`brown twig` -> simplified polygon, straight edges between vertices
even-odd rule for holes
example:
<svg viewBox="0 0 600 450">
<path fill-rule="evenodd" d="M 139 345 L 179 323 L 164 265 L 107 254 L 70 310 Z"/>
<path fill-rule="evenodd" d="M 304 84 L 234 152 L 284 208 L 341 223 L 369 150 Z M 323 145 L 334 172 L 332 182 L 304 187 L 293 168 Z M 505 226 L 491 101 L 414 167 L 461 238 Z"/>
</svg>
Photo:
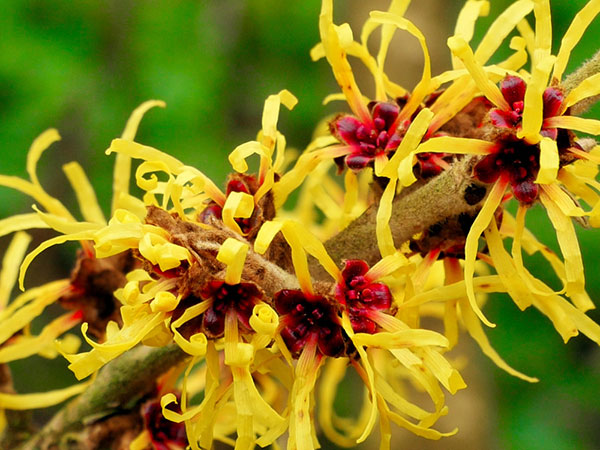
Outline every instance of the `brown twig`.
<svg viewBox="0 0 600 450">
<path fill-rule="evenodd" d="M 42 430 L 22 446 L 20 450 L 31 450 L 56 448 L 65 434 L 79 431 L 83 429 L 85 423 L 93 418 L 98 418 L 140 397 L 154 389 L 156 378 L 184 359 L 187 355 L 175 344 L 166 347 L 154 348 L 139 346 L 125 353 L 105 366 L 99 373 L 97 377 L 84 393 L 70 402 L 53 417 Z"/>
</svg>

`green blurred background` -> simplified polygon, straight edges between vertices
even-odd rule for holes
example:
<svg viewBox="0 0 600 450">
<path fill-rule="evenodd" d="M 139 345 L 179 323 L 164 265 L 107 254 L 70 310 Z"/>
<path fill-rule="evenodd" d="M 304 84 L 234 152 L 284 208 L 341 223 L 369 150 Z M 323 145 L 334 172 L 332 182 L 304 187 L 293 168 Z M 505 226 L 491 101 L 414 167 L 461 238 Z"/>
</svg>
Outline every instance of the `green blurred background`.
<svg viewBox="0 0 600 450">
<path fill-rule="evenodd" d="M 112 139 L 119 136 L 131 111 L 145 99 L 165 99 L 168 108 L 151 110 L 143 121 L 136 140 L 168 152 L 187 163 L 197 166 L 221 185 L 229 168 L 226 155 L 237 145 L 256 136 L 265 97 L 286 87 L 300 99 L 295 111 L 281 113 L 281 128 L 291 145 L 301 149 L 309 142 L 314 125 L 337 106 L 322 107 L 321 98 L 337 89 L 326 63 L 311 63 L 308 52 L 318 40 L 319 0 L 286 1 L 276 0 L 176 1 L 172 2 L 111 0 L 102 2 L 59 0 L 3 0 L 0 18 L 0 173 L 24 176 L 26 152 L 33 139 L 48 127 L 57 127 L 64 138 L 42 157 L 39 173 L 44 186 L 76 212 L 74 198 L 61 171 L 62 164 L 75 159 L 85 168 L 108 214 L 112 158 L 103 154 Z M 515 367 L 542 380 L 533 386 L 506 375 L 467 344 L 465 349 L 473 358 L 465 376 L 470 394 L 458 394 L 445 429 L 451 429 L 459 418 L 463 431 L 457 436 L 435 444 L 430 448 L 577 449 L 600 449 L 600 352 L 595 344 L 580 336 L 565 346 L 548 321 L 534 310 L 519 312 L 507 297 L 497 296 L 490 301 L 485 314 L 499 325 L 488 333 L 495 347 Z M 434 74 L 450 66 L 445 42 L 463 1 L 422 0 L 413 2 L 408 15 L 425 33 L 432 53 Z M 14 364 L 17 387 L 23 392 L 63 386 L 73 381 L 60 359 L 52 362 L 37 360 Z M 387 69 L 393 79 L 412 87 L 421 70 L 421 55 L 415 40 L 404 35 L 396 39 Z M 68 276 L 75 247 L 69 247 L 39 260 L 28 280 L 29 286 L 55 276 Z M 590 295 L 600 303 L 598 232 L 580 229 Z M 386 1 L 363 2 L 352 0 L 336 2 L 337 22 L 351 21 L 356 34 L 369 9 L 385 9 Z M 556 48 L 572 17 L 585 1 L 552 1 Z M 30 209 L 31 200 L 0 187 L 0 218 Z M 592 26 L 572 56 L 570 71 L 596 51 L 600 26 Z M 536 208 L 527 221 L 545 243 L 557 250 L 556 239 L 543 212 Z M 492 14 L 479 22 L 476 36 L 480 37 L 493 16 L 511 2 L 492 0 Z M 424 441 L 414 441 L 397 429 L 398 442 L 425 449 Z M 51 235 L 41 231 L 35 238 L 37 242 Z M 544 267 L 531 271 L 544 278 Z M 600 314 L 591 311 L 590 316 L 600 322 Z M 31 370 L 33 364 L 43 364 L 44 369 Z"/>
</svg>

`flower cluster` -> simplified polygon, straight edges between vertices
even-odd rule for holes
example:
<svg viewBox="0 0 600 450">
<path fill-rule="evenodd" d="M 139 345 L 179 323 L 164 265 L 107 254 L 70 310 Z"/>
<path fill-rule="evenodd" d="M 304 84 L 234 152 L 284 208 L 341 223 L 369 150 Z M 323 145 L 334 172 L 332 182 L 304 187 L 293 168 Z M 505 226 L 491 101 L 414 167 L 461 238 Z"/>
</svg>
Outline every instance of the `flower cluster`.
<svg viewBox="0 0 600 450">
<path fill-rule="evenodd" d="M 202 172 L 157 149 L 135 142 L 135 134 L 145 112 L 164 103 L 149 100 L 134 111 L 121 138 L 113 140 L 106 154 L 116 154 L 111 217 L 106 220 L 83 170 L 76 162 L 63 167 L 77 196 L 83 220 L 78 220 L 40 185 L 35 168 L 42 153 L 60 137 L 50 129 L 34 141 L 27 159 L 28 180 L 0 175 L 0 184 L 25 193 L 35 201 L 34 212 L 0 219 L 0 235 L 16 233 L 4 259 L 0 279 L 0 364 L 32 356 L 64 356 L 77 379 L 93 378 L 114 360 L 140 347 L 174 349 L 181 357 L 150 381 L 144 393 L 127 404 L 137 423 L 130 449 L 212 448 L 215 440 L 243 449 L 276 445 L 287 432 L 287 449 L 317 449 L 319 430 L 338 445 L 351 447 L 365 440 L 379 423 L 382 448 L 390 447 L 391 422 L 431 440 L 456 433 L 434 429 L 438 419 L 448 413 L 444 391 L 453 394 L 467 385 L 445 353 L 456 345 L 461 325 L 499 367 L 527 381 L 537 381 L 509 366 L 490 345 L 482 325 L 493 326 L 480 309 L 489 292 L 506 292 L 521 310 L 533 306 L 549 318 L 565 341 L 581 332 L 600 344 L 600 327 L 584 313 L 595 306 L 585 291 L 583 264 L 572 219 L 594 226 L 600 225 L 600 186 L 596 180 L 600 151 L 575 133 L 600 134 L 600 121 L 573 116 L 578 104 L 600 94 L 599 73 L 568 83 L 562 81 L 569 54 L 599 9 L 592 0 L 576 16 L 556 56 L 552 54 L 549 0 L 517 0 L 500 15 L 475 49 L 469 44 L 477 18 L 488 13 L 488 1 L 467 0 L 449 44 L 454 68 L 433 77 L 425 37 L 404 15 L 409 2 L 392 0 L 388 11 L 372 11 L 357 42 L 348 24 L 334 24 L 332 0 L 323 0 L 319 24 L 321 41 L 311 50 L 312 59 L 326 58 L 342 91 L 329 99 L 346 101 L 351 112 L 338 114 L 287 170 L 286 140 L 277 127 L 281 105 L 291 110 L 298 100 L 286 90 L 266 99 L 258 138 L 237 147 L 228 156 L 233 169 L 224 192 Z M 410 92 L 389 79 L 383 70 L 387 51 L 398 30 L 417 38 L 423 52 L 424 67 L 420 82 Z M 71 240 L 82 244 L 71 278 L 24 290 L 27 270 L 43 250 Z M 93 380 L 37 395 L 0 394 L 0 410 L 47 407 L 94 388 Z M 363 381 L 363 400 L 357 418 L 337 418 L 333 406 L 338 386 L 349 368 Z M 556 231 L 562 258 L 540 243 L 525 226 L 526 212 L 541 203 Z M 545 257 L 564 286 L 556 292 L 524 267 L 523 250 Z M 375 98 L 365 99 L 355 79 L 349 56 L 366 66 L 375 80 Z M 70 310 L 32 336 L 29 324 L 54 302 Z M 50 228 L 59 233 L 26 255 L 30 228 Z M 515 52 L 497 64 L 488 63 L 501 44 L 516 29 L 509 47 Z M 143 192 L 141 199 L 130 193 L 132 160 L 138 160 L 134 181 Z M 382 33 L 377 56 L 370 54 L 369 38 L 378 28 Z M 79 339 L 68 331 L 78 324 L 88 348 L 78 353 Z M 439 328 L 424 329 L 420 321 L 427 315 L 439 320 Z M 247 159 L 258 158 L 258 173 L 249 175 Z M 10 292 L 17 280 L 24 292 L 10 301 Z M 514 198 L 518 206 L 515 217 L 504 207 Z M 430 405 L 417 405 L 424 398 L 412 391 L 426 392 Z M 291 209 L 287 198 L 297 190 L 297 200 Z M 535 28 L 526 19 L 532 11 Z"/>
</svg>

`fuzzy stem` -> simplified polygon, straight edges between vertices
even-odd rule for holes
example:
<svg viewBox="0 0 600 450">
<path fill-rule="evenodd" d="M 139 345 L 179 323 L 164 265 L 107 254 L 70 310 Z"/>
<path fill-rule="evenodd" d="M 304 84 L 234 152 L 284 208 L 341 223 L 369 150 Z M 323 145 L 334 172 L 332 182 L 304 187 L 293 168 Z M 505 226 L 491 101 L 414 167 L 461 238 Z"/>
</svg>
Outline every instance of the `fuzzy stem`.
<svg viewBox="0 0 600 450">
<path fill-rule="evenodd" d="M 421 187 L 412 191 L 406 195 L 397 196 L 393 203 L 393 212 L 390 222 L 393 237 L 397 248 L 404 242 L 435 224 L 464 213 L 472 213 L 479 210 L 481 201 L 487 192 L 483 192 L 478 202 L 471 204 L 465 200 L 465 192 L 472 183 L 471 174 L 476 157 L 467 157 L 458 161 L 448 170 L 437 176 Z M 338 263 L 345 259 L 362 259 L 372 265 L 380 259 L 375 230 L 376 226 L 376 217 L 378 205 L 374 203 L 363 214 L 345 229 L 325 243 L 325 247 L 332 258 Z M 315 275 L 320 274 L 321 270 L 313 264 Z"/>
<path fill-rule="evenodd" d="M 569 92 L 579 85 L 584 80 L 596 74 L 600 73 L 600 50 L 566 78 L 562 84 L 563 87 L 567 93 Z M 600 100 L 600 95 L 587 98 L 574 105 L 570 109 L 571 115 L 580 115 L 586 112 L 591 107 Z"/>
<path fill-rule="evenodd" d="M 46 424 L 44 428 L 22 446 L 20 450 L 28 450 L 54 448 L 59 444 L 61 438 L 65 433 L 78 431 L 84 428 L 85 421 L 93 416 L 98 417 L 110 413 L 111 409 L 130 403 L 132 399 L 139 398 L 154 389 L 156 378 L 184 359 L 187 355 L 175 344 L 160 348 L 154 348 L 139 346 L 125 353 L 104 367 L 94 381 L 84 393 L 70 402 L 54 416 L 52 420 Z"/>
</svg>

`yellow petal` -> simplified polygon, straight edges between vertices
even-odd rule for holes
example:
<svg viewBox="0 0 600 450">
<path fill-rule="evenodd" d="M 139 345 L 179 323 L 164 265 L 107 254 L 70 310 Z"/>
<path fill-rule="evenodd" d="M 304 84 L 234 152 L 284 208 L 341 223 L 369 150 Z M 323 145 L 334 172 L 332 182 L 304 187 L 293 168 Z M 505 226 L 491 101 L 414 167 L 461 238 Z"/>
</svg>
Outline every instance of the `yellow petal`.
<svg viewBox="0 0 600 450">
<path fill-rule="evenodd" d="M 516 26 L 520 34 L 525 41 L 527 49 L 532 56 L 535 49 L 535 33 L 531 27 L 527 19 L 522 19 Z"/>
<path fill-rule="evenodd" d="M 287 90 L 283 90 L 275 95 L 271 95 L 266 99 L 263 110 L 262 119 L 262 128 L 263 136 L 269 139 L 269 142 L 264 142 L 265 146 L 272 148 L 276 141 L 277 125 L 280 109 L 280 105 L 283 104 L 290 110 L 292 110 L 298 102 L 297 98 Z"/>
<path fill-rule="evenodd" d="M 177 306 L 180 299 L 170 292 L 166 291 L 162 291 L 157 294 L 153 300 L 150 305 L 152 312 L 168 312 L 174 310 Z M 139 295 L 139 289 L 138 292 Z"/>
<path fill-rule="evenodd" d="M 45 222 L 35 213 L 28 213 L 24 214 L 18 214 L 4 219 L 0 219 L 0 237 L 7 235 L 16 231 L 38 228 L 49 228 L 49 225 Z"/>
<path fill-rule="evenodd" d="M 291 249 L 292 262 L 293 264 L 296 277 L 303 292 L 309 294 L 313 294 L 313 288 L 306 255 L 301 237 L 294 230 L 288 226 L 284 226 L 282 229 L 284 236 Z"/>
<path fill-rule="evenodd" d="M 556 141 L 547 137 L 543 137 L 540 142 L 540 168 L 535 182 L 539 184 L 550 184 L 556 181 L 559 165 L 559 156 Z"/>
<path fill-rule="evenodd" d="M 199 332 L 194 334 L 190 336 L 189 340 L 185 339 L 177 330 L 173 328 L 172 330 L 174 334 L 173 339 L 182 350 L 188 354 L 194 356 L 204 356 L 206 353 L 208 340 L 204 333 Z"/>
<path fill-rule="evenodd" d="M 407 103 L 402 109 L 396 121 L 397 122 L 410 118 L 420 105 L 423 99 L 434 90 L 438 87 L 431 84 L 431 64 L 429 52 L 426 43 L 425 38 L 421 31 L 411 22 L 405 18 L 398 15 L 393 12 L 372 11 L 370 14 L 371 19 L 376 22 L 393 25 L 408 32 L 418 40 L 423 54 L 424 65 L 421 79 L 414 89 Z"/>
<path fill-rule="evenodd" d="M 426 348 L 423 351 L 424 363 L 434 375 L 450 393 L 455 394 L 458 390 L 466 388 L 467 386 L 459 372 L 454 368 L 450 364 L 436 349 Z"/>
<path fill-rule="evenodd" d="M 229 154 L 228 159 L 234 170 L 241 173 L 245 173 L 248 169 L 246 159 L 253 154 L 258 154 L 261 158 L 270 158 L 269 149 L 261 143 L 256 141 L 249 141 L 238 146 Z"/>
<path fill-rule="evenodd" d="M 535 45 L 536 51 L 533 56 L 532 65 L 535 71 L 535 66 L 540 62 L 540 58 L 543 58 L 551 53 L 552 37 L 552 28 L 550 6 L 549 0 L 534 0 L 534 5 L 535 23 L 536 27 L 535 32 Z"/>
<path fill-rule="evenodd" d="M 11 176 L 0 175 L 0 186 L 4 186 L 13 189 L 17 190 L 33 198 L 36 202 L 40 204 L 48 211 L 52 213 L 69 219 L 75 220 L 69 212 L 59 200 L 50 196 L 38 185 L 26 181 L 20 178 Z"/>
<path fill-rule="evenodd" d="M 582 132 L 594 135 L 600 135 L 600 120 L 586 119 L 581 117 L 569 116 L 557 116 L 555 117 L 550 117 L 544 121 L 544 125 L 549 128 L 558 128 Z"/>
<path fill-rule="evenodd" d="M 360 333 L 356 333 L 352 340 L 358 345 L 381 348 L 403 348 L 432 345 L 435 346 L 448 347 L 448 341 L 444 336 L 434 331 L 417 329 L 410 329 L 406 330 L 402 330 L 391 333 L 387 332 L 379 332 L 374 334 Z"/>
<path fill-rule="evenodd" d="M 496 210 L 500 204 L 508 183 L 508 180 L 500 178 L 494 185 L 483 205 L 481 210 L 472 224 L 465 243 L 465 279 L 467 295 L 470 304 L 473 310 L 477 315 L 487 326 L 494 327 L 495 325 L 485 318 L 477 303 L 475 296 L 473 282 L 473 278 L 479 242 L 479 238 L 484 230 L 488 227 L 493 217 Z"/>
<path fill-rule="evenodd" d="M 93 231 L 101 229 L 102 225 L 98 223 L 74 221 L 57 215 L 44 213 L 39 210 L 34 204 L 32 208 L 37 212 L 38 217 L 49 227 L 63 234 L 70 234 L 86 232 L 90 232 L 90 235 Z"/>
<path fill-rule="evenodd" d="M 277 233 L 281 230 L 283 226 L 283 222 L 275 221 L 268 221 L 263 223 L 256 237 L 254 244 L 254 251 L 259 254 L 264 254 Z"/>
<path fill-rule="evenodd" d="M 249 320 L 250 325 L 257 333 L 266 335 L 267 336 L 273 336 L 277 329 L 279 322 L 279 317 L 272 307 L 265 303 L 259 303 L 254 308 Z"/>
<path fill-rule="evenodd" d="M 88 376 L 98 370 L 107 363 L 136 345 L 157 326 L 158 326 L 165 320 L 165 313 L 155 313 L 149 314 L 143 307 L 132 319 L 131 323 L 125 323 L 122 328 L 115 333 L 102 344 L 97 344 L 87 338 L 85 331 L 87 323 L 82 325 L 82 333 L 87 342 L 93 345 L 93 349 L 87 352 L 75 355 L 63 355 L 70 361 L 69 368 L 79 380 Z"/>
<path fill-rule="evenodd" d="M 320 35 L 327 60 L 331 66 L 335 77 L 344 94 L 351 109 L 360 119 L 363 123 L 370 123 L 371 119 L 370 115 L 363 100 L 359 89 L 354 78 L 351 67 L 347 60 L 345 51 L 343 50 L 342 43 L 344 36 L 344 30 L 334 26 L 333 21 L 333 4 L 332 0 L 323 0 L 322 5 L 319 22 L 319 27 Z"/>
<path fill-rule="evenodd" d="M 151 446 L 151 438 L 150 434 L 148 430 L 143 430 L 129 445 L 129 450 L 145 450 Z"/>
<path fill-rule="evenodd" d="M 499 89 L 488 77 L 481 65 L 476 59 L 470 47 L 464 39 L 458 36 L 453 36 L 448 39 L 448 46 L 454 55 L 460 59 L 468 70 L 477 86 L 486 97 L 495 105 L 499 108 L 505 110 L 511 110 Z"/>
<path fill-rule="evenodd" d="M 53 302 L 65 293 L 70 284 L 69 280 L 61 279 L 30 289 L 19 295 L 10 303 L 4 309 L 0 309 L 0 335 L 3 336 L 0 340 L 0 344 L 12 336 L 12 334 L 25 326 L 41 313 L 45 307 Z M 19 320 L 23 320 L 20 326 L 16 324 L 16 316 L 23 314 Z"/>
<path fill-rule="evenodd" d="M 553 197 L 542 186 L 542 190 L 540 194 L 540 198 L 555 229 L 558 242 L 565 261 L 565 265 L 567 284 L 566 283 L 567 295 L 571 296 L 573 294 L 584 291 L 585 282 L 583 265 L 581 257 L 581 253 L 573 224 L 571 218 L 563 213 L 555 203 Z"/>
<path fill-rule="evenodd" d="M 76 194 L 78 203 L 84 219 L 90 222 L 102 224 L 106 224 L 106 220 L 97 200 L 93 187 L 79 164 L 74 162 L 63 165 L 63 170 L 67 177 Z"/>
<path fill-rule="evenodd" d="M 233 238 L 227 238 L 221 246 L 217 255 L 217 260 L 227 265 L 225 282 L 230 285 L 234 285 L 240 282 L 242 273 L 245 263 L 247 253 L 249 248 L 248 244 L 239 241 Z"/>
<path fill-rule="evenodd" d="M 548 78 L 556 58 L 552 55 L 543 55 L 537 49 L 535 54 L 543 56 L 538 56 L 538 62 L 533 66 L 532 75 L 527 85 L 524 100 L 524 106 L 522 123 L 522 127 L 517 134 L 519 138 L 524 138 L 531 143 L 536 143 L 540 141 L 539 133 L 542 126 L 543 118 L 543 94 L 548 84 Z"/>
<path fill-rule="evenodd" d="M 312 394 L 319 370 L 323 360 L 321 357 L 316 354 L 316 341 L 309 342 L 302 352 L 298 361 L 295 372 L 295 378 L 289 401 L 291 410 L 289 429 L 288 448 L 295 448 L 298 450 L 311 450 L 317 448 L 313 440 L 314 431 L 313 430 L 311 408 L 311 400 Z"/>
<path fill-rule="evenodd" d="M 27 157 L 27 171 L 33 184 L 39 187 L 40 185 L 36 171 L 38 162 L 43 152 L 51 145 L 61 139 L 60 135 L 56 129 L 48 129 L 35 139 L 30 148 Z"/>
<path fill-rule="evenodd" d="M 397 175 L 401 161 L 406 158 L 411 158 L 410 170 L 412 173 L 412 160 L 411 153 L 416 150 L 427 130 L 434 116 L 431 110 L 424 108 L 419 113 L 412 122 L 403 139 L 398 148 L 382 172 L 382 176 L 394 179 Z"/>
<path fill-rule="evenodd" d="M 46 408 L 61 403 L 69 398 L 84 392 L 90 383 L 82 383 L 62 389 L 59 389 L 41 393 L 21 394 L 12 394 L 0 393 L 0 409 L 19 410 L 24 410 Z"/>
<path fill-rule="evenodd" d="M 322 242 L 313 235 L 312 233 L 308 232 L 304 226 L 298 222 L 288 221 L 284 227 L 284 234 L 287 238 L 290 232 L 294 233 L 302 244 L 304 250 L 317 259 L 323 268 L 337 281 L 342 281 L 341 271 L 340 271 L 336 264 L 328 254 Z"/>
<path fill-rule="evenodd" d="M 572 217 L 580 217 L 585 216 L 588 214 L 575 203 L 572 197 L 565 192 L 557 183 L 543 185 L 544 190 L 552 199 L 555 204 L 556 204 L 563 214 Z"/>
<path fill-rule="evenodd" d="M 391 274 L 402 267 L 410 263 L 407 258 L 400 252 L 396 252 L 383 258 L 370 268 L 365 275 L 365 278 L 371 281 L 375 281 L 386 276 Z"/>
<path fill-rule="evenodd" d="M 526 276 L 524 269 L 520 272 L 518 271 L 504 247 L 494 219 L 493 218 L 490 228 L 485 233 L 486 239 L 494 265 L 508 292 L 515 303 L 522 311 L 531 305 L 532 297 L 532 292 L 527 288 L 522 277 Z M 518 232 L 515 238 L 518 244 Z"/>
<path fill-rule="evenodd" d="M 235 220 L 235 218 L 247 218 L 251 217 L 254 207 L 254 198 L 252 195 L 242 192 L 232 192 L 228 195 L 223 207 L 222 212 L 223 222 L 231 229 L 239 234 L 244 234 Z"/>
<path fill-rule="evenodd" d="M 41 353 L 48 348 L 53 346 L 54 341 L 62 334 L 77 324 L 81 322 L 81 318 L 80 314 L 67 313 L 54 320 L 44 327 L 38 336 L 26 336 L 24 335 L 18 336 L 7 345 L 0 348 L 0 363 L 4 363 L 20 359 L 23 359 L 33 355 Z"/>
<path fill-rule="evenodd" d="M 62 244 L 68 241 L 85 240 L 90 240 L 94 237 L 92 232 L 84 232 L 80 233 L 77 233 L 55 237 L 44 242 L 26 256 L 20 267 L 19 278 L 19 285 L 21 290 L 24 290 L 24 279 L 27 269 L 35 257 L 51 246 Z"/>
<path fill-rule="evenodd" d="M 377 241 L 380 253 L 384 257 L 395 254 L 396 250 L 389 222 L 392 212 L 393 199 L 396 193 L 396 187 L 397 181 L 394 177 L 388 183 L 381 198 L 376 217 L 376 231 Z"/>
<path fill-rule="evenodd" d="M 490 358 L 497 366 L 513 376 L 529 382 L 535 382 L 540 381 L 536 378 L 530 377 L 514 369 L 505 362 L 491 345 L 477 317 L 474 313 L 467 299 L 463 297 L 459 299 L 459 303 L 461 310 L 461 315 L 466 328 L 471 337 L 477 342 L 484 354 Z"/>
<path fill-rule="evenodd" d="M 18 269 L 24 257 L 32 238 L 26 232 L 20 231 L 15 234 L 8 247 L 2 260 L 2 269 L 0 273 L 0 309 L 4 309 L 10 300 L 10 296 L 18 275 Z"/>
<path fill-rule="evenodd" d="M 475 59 L 481 64 L 485 64 L 496 51 L 504 40 L 509 34 L 526 15 L 530 13 L 534 6 L 534 2 L 530 0 L 520 0 L 513 3 L 500 14 L 488 28 L 475 53 Z"/>
<path fill-rule="evenodd" d="M 429 139 L 418 146 L 417 151 L 418 153 L 427 152 L 440 152 L 458 154 L 462 154 L 485 155 L 489 154 L 495 145 L 494 143 L 477 139 L 446 136 L 442 136 Z"/>
<path fill-rule="evenodd" d="M 113 190 L 112 211 L 114 212 L 118 207 L 120 196 L 129 194 L 129 186 L 131 174 L 131 160 L 130 156 L 123 154 L 118 154 L 115 160 L 113 175 Z M 148 110 L 154 107 L 167 107 L 163 101 L 155 100 L 151 100 L 143 103 L 135 109 L 128 120 L 125 128 L 121 136 L 122 139 L 133 141 L 140 123 L 143 117 Z"/>
<path fill-rule="evenodd" d="M 570 107 L 587 98 L 595 96 L 600 94 L 600 74 L 595 74 L 585 79 L 576 87 L 569 92 L 564 102 L 564 108 Z M 598 3 L 600 6 L 600 1 Z"/>
<path fill-rule="evenodd" d="M 455 24 L 454 35 L 463 38 L 467 43 L 471 41 L 474 33 L 475 23 L 479 17 L 488 15 L 490 6 L 489 1 L 468 0 L 464 5 L 461 10 Z M 453 68 L 460 68 L 462 65 L 459 59 L 453 56 L 452 61 Z"/>
<path fill-rule="evenodd" d="M 579 41 L 589 25 L 600 11 L 600 1 L 596 0 L 591 0 L 577 13 L 563 37 L 557 57 L 557 61 L 554 69 L 553 78 L 560 81 L 569 61 L 571 52 L 575 46 Z"/>
</svg>

